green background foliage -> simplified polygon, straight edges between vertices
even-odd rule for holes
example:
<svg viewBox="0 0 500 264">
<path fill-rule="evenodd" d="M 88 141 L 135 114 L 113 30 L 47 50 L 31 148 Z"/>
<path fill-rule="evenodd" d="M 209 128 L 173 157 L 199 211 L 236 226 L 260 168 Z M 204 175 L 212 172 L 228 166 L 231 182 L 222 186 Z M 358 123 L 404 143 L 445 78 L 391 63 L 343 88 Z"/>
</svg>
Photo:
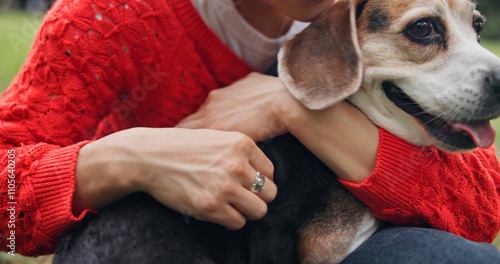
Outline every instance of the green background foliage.
<svg viewBox="0 0 500 264">
<path fill-rule="evenodd" d="M 477 9 L 485 15 L 487 19 L 487 23 L 486 23 L 484 32 L 483 37 L 487 39 L 493 39 L 500 40 L 500 0 L 477 0 Z"/>
</svg>

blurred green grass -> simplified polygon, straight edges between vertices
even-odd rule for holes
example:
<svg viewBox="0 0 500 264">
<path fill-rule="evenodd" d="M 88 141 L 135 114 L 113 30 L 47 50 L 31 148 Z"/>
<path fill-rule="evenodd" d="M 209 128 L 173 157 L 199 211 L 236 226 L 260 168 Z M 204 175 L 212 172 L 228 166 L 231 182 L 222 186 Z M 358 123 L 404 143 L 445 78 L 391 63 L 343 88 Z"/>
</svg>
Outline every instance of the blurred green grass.
<svg viewBox="0 0 500 264">
<path fill-rule="evenodd" d="M 36 33 L 36 31 L 43 18 L 41 15 L 35 16 L 24 12 L 0 11 L 0 95 L 9 86 L 13 78 L 16 76 L 24 62 Z M 43 256 L 36 258 L 27 258 L 17 254 L 13 257 L 5 253 L 0 252 L 0 264 L 51 264 L 52 256 Z M 0 248 L 0 251 L 5 250 Z"/>
<path fill-rule="evenodd" d="M 481 44 L 486 48 L 488 49 L 497 55 L 500 56 L 500 40 L 481 40 Z"/>
<path fill-rule="evenodd" d="M 31 46 L 37 29 L 43 17 L 41 16 L 35 16 L 22 12 L 0 11 L 0 95 L 9 86 L 12 80 L 17 74 L 23 64 Z M 14 258 L 0 252 L 0 264 L 49 264 L 51 257 L 28 258 L 24 258 L 20 256 Z M 500 56 L 500 40 L 488 40 L 484 39 L 481 44 L 490 50 Z M 500 123 L 500 119 L 491 122 L 497 131 L 500 131 Z M 500 151 L 500 139 L 499 132 L 496 137 L 495 144 Z M 500 237 L 494 243 L 500 250 Z"/>
<path fill-rule="evenodd" d="M 38 28 L 42 20 L 43 16 L 36 16 L 21 12 L 12 12 L 0 11 L 0 93 L 2 93 L 10 83 L 24 62 Z"/>
</svg>

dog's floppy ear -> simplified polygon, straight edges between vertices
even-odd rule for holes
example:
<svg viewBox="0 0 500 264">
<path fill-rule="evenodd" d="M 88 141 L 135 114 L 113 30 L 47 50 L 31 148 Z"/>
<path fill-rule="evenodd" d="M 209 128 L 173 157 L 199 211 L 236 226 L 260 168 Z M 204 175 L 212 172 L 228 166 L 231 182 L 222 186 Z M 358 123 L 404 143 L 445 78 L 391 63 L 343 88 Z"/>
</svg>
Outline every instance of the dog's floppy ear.
<svg viewBox="0 0 500 264">
<path fill-rule="evenodd" d="M 362 80 L 362 68 L 361 53 L 358 41 L 356 25 L 356 1 L 337 1 L 330 9 L 325 11 L 314 20 L 309 26 L 287 43 L 280 51 L 278 58 L 278 71 L 280 77 L 292 95 L 304 104 L 308 109 L 323 109 L 344 99 L 358 90 Z"/>
</svg>

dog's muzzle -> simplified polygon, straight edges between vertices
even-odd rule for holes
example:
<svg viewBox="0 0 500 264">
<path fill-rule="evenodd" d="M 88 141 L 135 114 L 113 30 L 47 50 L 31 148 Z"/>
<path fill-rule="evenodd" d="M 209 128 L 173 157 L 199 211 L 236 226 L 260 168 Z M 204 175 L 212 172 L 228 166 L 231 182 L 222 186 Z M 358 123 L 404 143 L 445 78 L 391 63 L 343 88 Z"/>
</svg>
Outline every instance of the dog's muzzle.
<svg viewBox="0 0 500 264">
<path fill-rule="evenodd" d="M 500 67 L 498 67 L 493 71 L 492 71 L 490 75 L 485 79 L 484 85 L 486 89 L 491 89 L 491 91 L 495 94 L 495 98 L 497 102 L 500 102 Z"/>
<path fill-rule="evenodd" d="M 430 135 L 436 140 L 458 150 L 472 149 L 476 147 L 486 148 L 492 145 L 495 139 L 495 132 L 489 121 L 500 114 L 500 68 L 491 73 L 483 82 L 483 91 L 485 91 L 484 101 L 477 102 L 480 106 L 478 111 L 472 114 L 464 115 L 468 118 L 457 118 L 457 120 L 446 120 L 437 116 L 426 112 L 411 98 L 396 85 L 389 81 L 383 82 L 382 87 L 387 97 L 398 107 L 415 118 L 420 120 Z"/>
</svg>

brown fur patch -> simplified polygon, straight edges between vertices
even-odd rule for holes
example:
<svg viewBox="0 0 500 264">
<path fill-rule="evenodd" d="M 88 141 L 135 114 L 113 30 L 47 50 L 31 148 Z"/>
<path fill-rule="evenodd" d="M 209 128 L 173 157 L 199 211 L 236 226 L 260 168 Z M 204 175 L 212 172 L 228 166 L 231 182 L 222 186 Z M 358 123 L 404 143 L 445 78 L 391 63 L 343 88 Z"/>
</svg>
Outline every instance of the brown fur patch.
<svg viewBox="0 0 500 264">
<path fill-rule="evenodd" d="M 346 257 L 361 223 L 363 216 L 368 209 L 343 186 L 339 184 L 330 195 L 329 197 L 325 198 L 326 203 L 321 213 L 311 216 L 307 222 L 300 228 L 298 246 L 299 256 L 302 263 L 338 263 Z"/>
<path fill-rule="evenodd" d="M 361 77 L 360 57 L 355 30 L 354 20 L 349 1 L 339 1 L 329 11 L 322 14 L 306 29 L 285 45 L 283 58 L 280 62 L 280 68 L 285 72 L 280 72 L 280 75 L 292 94 L 305 105 L 312 109 L 319 109 L 324 108 L 344 99 L 359 88 Z M 285 75 L 292 77 L 288 80 Z"/>
</svg>

